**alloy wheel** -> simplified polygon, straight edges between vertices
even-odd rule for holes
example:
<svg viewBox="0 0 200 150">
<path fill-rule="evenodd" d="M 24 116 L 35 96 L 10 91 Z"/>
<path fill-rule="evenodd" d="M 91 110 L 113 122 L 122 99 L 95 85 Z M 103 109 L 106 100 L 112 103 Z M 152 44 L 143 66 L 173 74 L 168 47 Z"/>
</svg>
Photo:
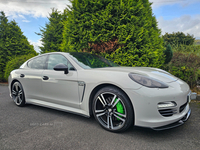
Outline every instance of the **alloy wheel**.
<svg viewBox="0 0 200 150">
<path fill-rule="evenodd" d="M 19 82 L 15 82 L 12 87 L 12 97 L 15 103 L 15 104 L 19 106 L 24 105 L 24 96 L 22 87 L 20 83 Z"/>
<path fill-rule="evenodd" d="M 125 106 L 122 99 L 120 97 L 113 93 L 109 92 L 105 92 L 98 95 L 95 101 L 94 108 L 94 112 L 97 119 L 100 124 L 104 127 L 110 130 L 117 130 L 121 129 L 124 125 L 126 121 L 127 115 L 126 107 Z"/>
</svg>

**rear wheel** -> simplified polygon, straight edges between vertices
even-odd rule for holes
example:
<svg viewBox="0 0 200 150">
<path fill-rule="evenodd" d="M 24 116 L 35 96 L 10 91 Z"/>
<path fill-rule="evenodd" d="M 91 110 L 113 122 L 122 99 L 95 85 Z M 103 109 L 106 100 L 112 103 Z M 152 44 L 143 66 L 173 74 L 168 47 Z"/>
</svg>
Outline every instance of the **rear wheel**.
<svg viewBox="0 0 200 150">
<path fill-rule="evenodd" d="M 24 106 L 25 104 L 25 99 L 24 92 L 22 86 L 19 82 L 15 82 L 12 86 L 12 98 L 17 106 Z"/>
<path fill-rule="evenodd" d="M 96 94 L 93 101 L 93 113 L 95 118 L 98 122 L 103 128 L 112 132 L 119 132 L 124 131 L 130 127 L 133 123 L 133 109 L 131 104 L 129 100 L 125 94 L 120 90 L 117 88 L 110 86 L 109 87 L 105 87 L 99 90 Z"/>
</svg>

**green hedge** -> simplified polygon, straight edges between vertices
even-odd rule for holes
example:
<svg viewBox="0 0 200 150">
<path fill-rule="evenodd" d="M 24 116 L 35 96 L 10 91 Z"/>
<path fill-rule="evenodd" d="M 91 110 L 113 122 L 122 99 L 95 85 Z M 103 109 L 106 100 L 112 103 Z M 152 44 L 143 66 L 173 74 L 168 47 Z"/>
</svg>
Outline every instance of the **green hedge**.
<svg viewBox="0 0 200 150">
<path fill-rule="evenodd" d="M 14 57 L 14 58 L 7 62 L 4 75 L 4 78 L 7 80 L 11 71 L 17 69 L 27 60 L 35 56 L 36 55 L 30 54 L 28 55 L 23 55 L 18 57 Z"/>
<path fill-rule="evenodd" d="M 200 77 L 200 56 L 198 56 L 192 53 L 174 52 L 173 57 L 170 63 L 165 66 L 164 69 L 165 70 L 178 77 L 188 83 L 190 86 L 192 88 L 196 86 L 197 86 L 198 77 L 199 79 Z"/>
</svg>

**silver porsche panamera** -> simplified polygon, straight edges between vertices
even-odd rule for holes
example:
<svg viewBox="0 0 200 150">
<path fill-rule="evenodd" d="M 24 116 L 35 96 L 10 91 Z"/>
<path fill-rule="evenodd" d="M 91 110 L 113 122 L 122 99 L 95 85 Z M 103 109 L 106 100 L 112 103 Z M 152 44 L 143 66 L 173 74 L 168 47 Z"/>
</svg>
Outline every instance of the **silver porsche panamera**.
<svg viewBox="0 0 200 150">
<path fill-rule="evenodd" d="M 150 128 L 157 130 L 169 129 L 183 124 L 189 117 L 191 111 L 189 107 L 189 103 L 191 99 L 195 99 L 197 93 L 191 93 L 189 86 L 183 81 L 163 70 L 155 68 L 143 67 L 121 67 L 99 56 L 87 53 L 74 53 L 54 52 L 37 56 L 28 60 L 18 69 L 11 72 L 9 78 L 9 89 L 11 98 L 12 98 L 17 106 L 23 106 L 28 103 L 75 113 L 89 117 L 93 115 L 99 124 L 105 129 L 114 132 L 119 132 L 124 131 L 133 125 Z"/>
</svg>

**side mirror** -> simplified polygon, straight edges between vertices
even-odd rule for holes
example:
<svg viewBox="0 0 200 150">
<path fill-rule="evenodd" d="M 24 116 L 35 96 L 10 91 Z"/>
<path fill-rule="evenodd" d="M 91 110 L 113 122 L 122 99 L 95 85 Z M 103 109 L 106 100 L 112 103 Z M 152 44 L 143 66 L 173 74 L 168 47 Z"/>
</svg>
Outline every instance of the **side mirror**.
<svg viewBox="0 0 200 150">
<path fill-rule="evenodd" d="M 53 69 L 56 71 L 64 71 L 65 74 L 68 74 L 68 66 L 65 65 L 65 64 L 59 63 L 61 64 L 57 64 Z"/>
</svg>

